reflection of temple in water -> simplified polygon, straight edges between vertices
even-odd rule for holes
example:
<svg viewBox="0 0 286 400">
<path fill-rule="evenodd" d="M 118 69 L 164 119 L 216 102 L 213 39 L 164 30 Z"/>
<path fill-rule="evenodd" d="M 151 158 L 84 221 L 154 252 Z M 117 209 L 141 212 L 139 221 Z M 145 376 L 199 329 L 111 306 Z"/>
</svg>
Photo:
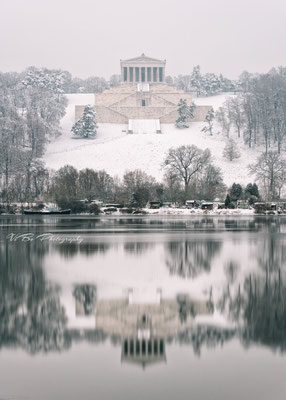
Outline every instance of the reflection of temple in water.
<svg viewBox="0 0 286 400">
<path fill-rule="evenodd" d="M 166 362 L 165 347 L 165 340 L 161 338 L 151 338 L 147 339 L 131 338 L 125 338 L 122 345 L 122 350 L 121 361 L 124 362 L 135 363 L 140 365 L 141 364 L 144 369 L 148 365 L 159 362 Z"/>
<path fill-rule="evenodd" d="M 210 314 L 206 301 L 197 301 L 190 299 L 188 295 L 180 295 L 180 302 L 177 298 L 162 298 L 162 291 L 158 289 L 154 299 L 147 297 L 144 301 L 136 299 L 131 288 L 127 294 L 121 298 L 113 299 L 100 299 L 96 301 L 96 305 L 94 313 L 94 329 L 97 329 L 111 336 L 120 338 L 122 344 L 121 361 L 140 365 L 144 368 L 145 366 L 160 362 L 166 362 L 165 344 L 167 339 L 175 336 L 193 326 L 195 316 L 198 314 Z M 84 317 L 84 308 L 80 307 L 76 299 L 76 316 L 80 318 Z M 182 318 L 182 300 L 184 304 L 184 318 Z M 90 322 L 90 314 L 85 314 L 89 320 Z"/>
</svg>

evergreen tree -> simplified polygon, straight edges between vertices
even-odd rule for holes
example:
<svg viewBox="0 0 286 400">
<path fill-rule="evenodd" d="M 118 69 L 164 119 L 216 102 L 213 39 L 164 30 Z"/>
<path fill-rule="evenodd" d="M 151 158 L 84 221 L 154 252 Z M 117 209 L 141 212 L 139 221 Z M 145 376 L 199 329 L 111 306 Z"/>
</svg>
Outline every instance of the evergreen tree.
<svg viewBox="0 0 286 400">
<path fill-rule="evenodd" d="M 27 88 L 31 87 L 49 91 L 58 94 L 63 94 L 67 88 L 70 84 L 71 80 L 71 75 L 69 72 L 60 70 L 50 70 L 46 68 L 41 68 L 39 69 L 34 67 L 30 67 L 25 71 L 25 75 L 22 81 L 22 85 Z"/>
<path fill-rule="evenodd" d="M 96 113 L 93 106 L 89 105 L 87 105 L 84 109 L 83 115 L 73 126 L 71 130 L 72 130 L 73 134 L 82 138 L 93 138 L 96 136 L 98 125 L 97 127 L 96 118 Z"/>
<path fill-rule="evenodd" d="M 259 195 L 258 188 L 256 184 L 249 183 L 249 185 L 248 183 L 245 189 L 245 192 L 246 196 L 250 196 L 253 195 L 257 197 L 259 197 Z"/>
<path fill-rule="evenodd" d="M 231 202 L 230 195 L 228 194 L 227 193 L 225 201 L 225 205 L 228 209 Z"/>
<path fill-rule="evenodd" d="M 241 155 L 238 147 L 236 142 L 232 139 L 229 139 L 227 142 L 225 147 L 223 151 L 223 157 L 229 160 L 229 161 L 233 161 L 235 159 L 240 158 Z"/>
<path fill-rule="evenodd" d="M 252 187 L 252 193 L 251 193 L 252 195 L 257 197 L 258 199 L 260 196 L 258 187 L 256 183 L 254 183 Z"/>
<path fill-rule="evenodd" d="M 236 201 L 241 198 L 241 197 L 243 193 L 242 186 L 239 184 L 233 183 L 233 184 L 230 190 L 230 195 L 231 201 Z"/>
<path fill-rule="evenodd" d="M 194 118 L 194 112 L 196 107 L 195 103 L 192 103 L 189 107 L 186 100 L 187 99 L 180 99 L 180 101 L 178 105 L 178 112 L 179 116 L 175 122 L 175 126 L 178 128 L 188 128 L 189 126 L 187 122 L 188 121 Z"/>
<path fill-rule="evenodd" d="M 207 96 L 213 95 L 221 91 L 221 83 L 219 77 L 212 73 L 206 73 L 202 78 L 202 83 L 201 94 Z"/>
<path fill-rule="evenodd" d="M 197 96 L 199 97 L 201 93 L 202 79 L 201 71 L 200 70 L 200 66 L 198 65 L 194 67 L 191 76 L 191 82 L 192 86 L 196 91 Z"/>
</svg>

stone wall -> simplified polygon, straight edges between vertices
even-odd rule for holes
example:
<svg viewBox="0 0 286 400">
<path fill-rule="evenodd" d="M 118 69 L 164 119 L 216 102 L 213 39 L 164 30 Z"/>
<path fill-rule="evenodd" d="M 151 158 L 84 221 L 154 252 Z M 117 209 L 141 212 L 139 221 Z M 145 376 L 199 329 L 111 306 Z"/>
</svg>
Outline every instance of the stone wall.
<svg viewBox="0 0 286 400">
<path fill-rule="evenodd" d="M 177 108 L 169 106 L 165 107 L 114 107 L 106 107 L 98 104 L 95 108 L 97 115 L 97 121 L 101 123 L 127 124 L 129 119 L 160 119 L 160 123 L 175 123 L 178 116 Z M 211 108 L 211 106 L 198 106 L 195 110 L 195 117 L 191 122 L 200 122 L 204 120 L 208 112 Z M 85 106 L 81 105 L 79 106 L 75 106 L 75 120 L 78 120 L 83 115 L 83 111 Z"/>
<path fill-rule="evenodd" d="M 178 117 L 177 109 L 180 99 L 186 99 L 189 106 L 192 102 L 192 94 L 183 92 L 182 90 L 177 90 L 172 86 L 164 84 L 150 84 L 148 91 L 138 91 L 137 85 L 125 84 L 118 87 L 112 88 L 101 93 L 95 95 L 95 109 L 97 113 L 97 119 L 99 123 L 113 123 L 117 124 L 128 123 L 128 119 L 160 119 L 161 123 L 174 123 Z M 194 122 L 203 121 L 208 111 L 211 107 L 207 106 L 196 106 Z M 83 115 L 84 106 L 80 105 L 75 107 L 75 120 L 77 120 Z M 142 106 L 142 100 L 145 100 L 145 106 Z"/>
<path fill-rule="evenodd" d="M 124 124 L 128 124 L 128 117 L 117 111 L 107 107 L 102 106 L 99 106 L 95 107 L 97 115 L 97 121 L 100 123 L 109 123 Z"/>
<path fill-rule="evenodd" d="M 115 108 L 115 107 L 112 109 L 117 111 L 117 112 L 127 116 L 128 119 L 159 119 L 164 115 L 174 110 L 174 108 L 170 107 L 125 107 Z"/>
<path fill-rule="evenodd" d="M 197 106 L 194 113 L 194 119 L 191 120 L 191 122 L 203 122 L 208 112 L 208 111 L 213 107 L 205 105 L 207 106 Z M 176 109 L 175 110 L 168 112 L 160 118 L 160 122 L 168 124 L 175 123 L 178 117 L 178 113 Z"/>
</svg>

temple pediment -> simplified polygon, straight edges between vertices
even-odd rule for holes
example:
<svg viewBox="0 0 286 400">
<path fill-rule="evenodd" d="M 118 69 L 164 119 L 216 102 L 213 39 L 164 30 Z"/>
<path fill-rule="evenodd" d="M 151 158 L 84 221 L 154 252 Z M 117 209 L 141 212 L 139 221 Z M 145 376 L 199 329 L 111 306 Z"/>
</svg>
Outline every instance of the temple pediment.
<svg viewBox="0 0 286 400">
<path fill-rule="evenodd" d="M 166 61 L 153 58 L 147 56 L 146 57 L 144 53 L 140 56 L 136 57 L 125 60 L 120 60 L 126 64 L 162 64 L 162 65 L 166 63 Z"/>
<path fill-rule="evenodd" d="M 142 83 L 152 83 L 157 82 L 161 83 L 164 82 L 165 74 L 165 68 L 166 60 L 160 60 L 146 56 L 144 53 L 141 56 L 120 61 L 121 67 L 121 81 L 135 84 Z"/>
</svg>

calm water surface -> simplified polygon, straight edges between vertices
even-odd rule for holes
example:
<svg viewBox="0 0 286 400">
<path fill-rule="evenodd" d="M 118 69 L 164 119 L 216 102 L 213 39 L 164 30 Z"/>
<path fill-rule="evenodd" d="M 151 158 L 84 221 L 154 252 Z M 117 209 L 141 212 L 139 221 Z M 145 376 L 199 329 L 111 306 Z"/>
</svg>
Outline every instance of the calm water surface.
<svg viewBox="0 0 286 400">
<path fill-rule="evenodd" d="M 0 221 L 0 399 L 31 399 L 35 400 L 66 399 L 201 399 L 206 400 L 239 399 L 284 400 L 286 391 L 285 371 L 286 365 L 286 218 L 282 217 L 137 217 L 115 218 L 16 216 L 1 216 Z"/>
</svg>

